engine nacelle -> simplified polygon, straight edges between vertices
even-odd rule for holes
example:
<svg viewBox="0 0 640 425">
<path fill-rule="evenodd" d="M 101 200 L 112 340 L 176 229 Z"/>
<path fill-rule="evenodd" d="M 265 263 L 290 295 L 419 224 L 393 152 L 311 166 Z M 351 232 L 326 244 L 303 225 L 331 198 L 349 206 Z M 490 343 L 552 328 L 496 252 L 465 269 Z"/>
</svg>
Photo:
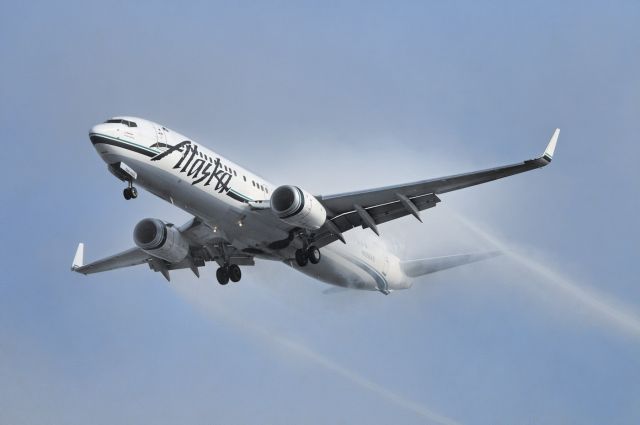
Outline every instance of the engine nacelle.
<svg viewBox="0 0 640 425">
<path fill-rule="evenodd" d="M 319 229 L 326 222 L 326 211 L 322 204 L 312 195 L 298 187 L 286 185 L 281 186 L 274 190 L 270 199 L 271 208 L 275 215 L 285 222 L 289 224 L 311 230 Z"/>
<path fill-rule="evenodd" d="M 147 218 L 140 221 L 135 227 L 133 236 L 135 244 L 141 249 L 152 256 L 160 258 L 172 263 L 176 263 L 182 261 L 187 255 L 189 251 L 189 243 L 173 225 L 168 225 L 159 219 Z"/>
</svg>

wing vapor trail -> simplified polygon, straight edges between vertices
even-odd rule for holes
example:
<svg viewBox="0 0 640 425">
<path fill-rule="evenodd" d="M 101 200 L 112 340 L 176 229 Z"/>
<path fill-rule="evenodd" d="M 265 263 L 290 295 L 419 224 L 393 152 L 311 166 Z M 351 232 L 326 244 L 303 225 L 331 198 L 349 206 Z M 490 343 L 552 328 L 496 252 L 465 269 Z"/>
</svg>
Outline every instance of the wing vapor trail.
<svg viewBox="0 0 640 425">
<path fill-rule="evenodd" d="M 464 216 L 451 211 L 453 217 L 474 233 L 491 243 L 504 252 L 504 254 L 522 266 L 542 277 L 547 284 L 574 300 L 579 302 L 589 309 L 593 316 L 602 323 L 610 325 L 640 338 L 640 317 L 631 308 L 624 306 L 618 301 L 614 301 L 593 289 L 580 284 L 567 277 L 563 276 L 548 266 L 530 256 L 526 256 L 509 248 L 507 244 Z"/>
<path fill-rule="evenodd" d="M 303 344 L 294 340 L 279 334 L 275 331 L 253 322 L 249 322 L 244 318 L 238 317 L 215 301 L 215 296 L 203 296 L 202 292 L 204 288 L 199 285 L 197 292 L 192 285 L 177 285 L 172 287 L 184 298 L 195 306 L 208 317 L 217 320 L 221 320 L 239 330 L 249 337 L 273 346 L 321 367 L 347 380 L 353 384 L 376 395 L 397 406 L 413 413 L 432 423 L 443 425 L 460 425 L 460 423 L 423 405 L 408 399 L 397 393 L 384 387 L 341 365 Z"/>
</svg>

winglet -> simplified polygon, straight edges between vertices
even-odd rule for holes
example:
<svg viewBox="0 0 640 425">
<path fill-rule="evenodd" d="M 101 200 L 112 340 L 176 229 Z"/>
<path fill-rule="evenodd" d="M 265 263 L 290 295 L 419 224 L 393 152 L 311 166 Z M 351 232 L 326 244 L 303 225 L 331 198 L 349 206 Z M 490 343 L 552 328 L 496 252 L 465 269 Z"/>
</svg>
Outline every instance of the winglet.
<svg viewBox="0 0 640 425">
<path fill-rule="evenodd" d="M 557 128 L 554 133 L 549 142 L 544 152 L 543 157 L 543 158 L 549 162 L 552 160 L 556 146 L 560 131 L 560 130 L 561 129 Z"/>
<path fill-rule="evenodd" d="M 71 269 L 72 271 L 76 271 L 77 269 L 82 267 L 84 262 L 83 258 L 84 256 L 84 245 L 83 243 L 79 243 L 74 258 Z"/>
</svg>

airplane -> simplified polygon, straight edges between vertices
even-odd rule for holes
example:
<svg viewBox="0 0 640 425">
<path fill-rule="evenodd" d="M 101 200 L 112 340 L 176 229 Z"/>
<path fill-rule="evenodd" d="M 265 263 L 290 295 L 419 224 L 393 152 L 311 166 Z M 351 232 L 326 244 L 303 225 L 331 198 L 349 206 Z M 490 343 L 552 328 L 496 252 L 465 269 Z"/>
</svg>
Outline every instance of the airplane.
<svg viewBox="0 0 640 425">
<path fill-rule="evenodd" d="M 241 281 L 241 267 L 254 266 L 256 259 L 278 261 L 323 282 L 347 288 L 378 291 L 386 295 L 395 290 L 410 288 L 416 277 L 493 257 L 500 253 L 493 251 L 404 261 L 391 253 L 384 244 L 369 240 L 380 235 L 378 225 L 409 215 L 422 222 L 420 212 L 437 206 L 442 194 L 543 167 L 551 163 L 560 130 L 556 129 L 542 155 L 534 159 L 495 168 L 367 190 L 329 195 L 314 195 L 296 185 L 275 185 L 191 139 L 160 124 L 136 117 L 118 116 L 91 127 L 89 134 L 90 141 L 112 174 L 126 184 L 122 194 L 126 200 L 138 198 L 138 186 L 194 216 L 180 227 L 156 218 L 144 218 L 132 230 L 135 247 L 84 265 L 84 243 L 79 243 L 72 265 L 72 271 L 86 275 L 115 269 L 144 264 L 170 281 L 170 271 L 188 268 L 199 278 L 199 268 L 212 261 L 217 262 L 216 278 L 220 285 Z M 345 233 L 359 227 L 373 231 L 369 239 L 362 237 L 363 232 Z"/>
</svg>

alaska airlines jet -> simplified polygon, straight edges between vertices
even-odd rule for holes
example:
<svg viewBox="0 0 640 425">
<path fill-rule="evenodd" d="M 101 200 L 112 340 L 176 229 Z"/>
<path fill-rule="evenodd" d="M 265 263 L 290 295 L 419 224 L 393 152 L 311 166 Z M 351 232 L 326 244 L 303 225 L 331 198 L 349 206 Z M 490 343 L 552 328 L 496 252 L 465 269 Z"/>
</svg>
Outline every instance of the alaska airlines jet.
<svg viewBox="0 0 640 425">
<path fill-rule="evenodd" d="M 143 264 L 170 280 L 170 271 L 188 268 L 199 278 L 199 268 L 212 261 L 218 264 L 216 275 L 220 285 L 241 280 L 241 267 L 254 265 L 256 259 L 279 261 L 324 282 L 344 287 L 378 291 L 387 295 L 394 290 L 410 288 L 413 278 L 445 269 L 495 256 L 495 252 L 477 253 L 404 261 L 387 251 L 382 244 L 345 232 L 358 227 L 367 228 L 379 236 L 378 225 L 410 214 L 421 222 L 420 211 L 435 207 L 445 193 L 546 166 L 551 162 L 559 133 L 557 128 L 542 156 L 515 164 L 468 173 L 355 192 L 329 195 L 313 195 L 298 186 L 290 185 L 276 186 L 198 143 L 157 123 L 134 117 L 115 117 L 91 128 L 89 138 L 112 174 L 126 184 L 122 195 L 128 200 L 137 198 L 140 187 L 193 215 L 192 219 L 180 227 L 156 218 L 144 218 L 132 230 L 135 247 L 84 265 L 84 244 L 79 244 L 71 269 L 84 275 Z"/>
</svg>

